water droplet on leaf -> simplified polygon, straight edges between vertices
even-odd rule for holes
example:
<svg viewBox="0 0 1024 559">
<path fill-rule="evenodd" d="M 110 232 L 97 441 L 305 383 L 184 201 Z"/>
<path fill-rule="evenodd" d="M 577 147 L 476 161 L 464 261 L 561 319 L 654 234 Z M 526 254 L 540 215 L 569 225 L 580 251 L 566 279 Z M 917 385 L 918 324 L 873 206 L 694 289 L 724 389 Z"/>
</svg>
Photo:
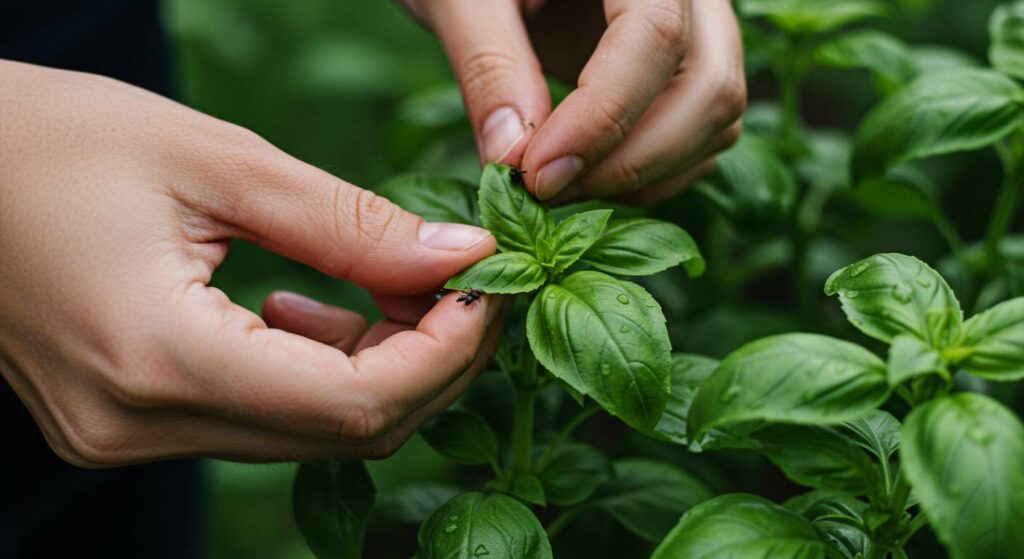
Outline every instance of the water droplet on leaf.
<svg viewBox="0 0 1024 559">
<path fill-rule="evenodd" d="M 474 557 L 480 557 L 484 556 L 489 555 L 489 551 L 485 545 L 481 544 L 476 547 L 474 551 Z"/>
<path fill-rule="evenodd" d="M 870 263 L 865 261 L 855 264 L 850 270 L 850 277 L 855 278 L 862 274 L 870 268 Z"/>
<path fill-rule="evenodd" d="M 982 427 L 976 426 L 968 430 L 968 437 L 973 441 L 982 445 L 987 445 L 992 441 L 993 437 L 992 433 L 988 430 Z"/>
<path fill-rule="evenodd" d="M 918 285 L 923 288 L 927 288 L 931 287 L 931 282 L 928 280 L 924 278 L 920 278 L 916 280 L 917 285 Z"/>
<path fill-rule="evenodd" d="M 457 514 L 452 514 L 448 517 L 448 521 L 451 522 L 455 522 L 459 519 L 459 515 Z"/>
<path fill-rule="evenodd" d="M 622 304 L 629 304 L 629 298 L 624 294 L 619 293 L 616 297 L 617 300 Z"/>
<path fill-rule="evenodd" d="M 622 325 L 619 330 L 622 333 L 628 333 L 630 330 L 629 326 L 625 325 Z"/>
<path fill-rule="evenodd" d="M 449 524 L 445 526 L 444 531 L 445 534 L 451 534 L 455 532 L 458 528 L 459 527 L 455 524 Z"/>
<path fill-rule="evenodd" d="M 892 294 L 893 298 L 902 303 L 908 303 L 912 300 L 913 290 L 908 284 L 897 284 L 893 286 Z"/>
<path fill-rule="evenodd" d="M 611 369 L 610 365 L 606 364 L 602 364 L 601 369 L 603 375 L 607 376 L 611 374 Z"/>
</svg>

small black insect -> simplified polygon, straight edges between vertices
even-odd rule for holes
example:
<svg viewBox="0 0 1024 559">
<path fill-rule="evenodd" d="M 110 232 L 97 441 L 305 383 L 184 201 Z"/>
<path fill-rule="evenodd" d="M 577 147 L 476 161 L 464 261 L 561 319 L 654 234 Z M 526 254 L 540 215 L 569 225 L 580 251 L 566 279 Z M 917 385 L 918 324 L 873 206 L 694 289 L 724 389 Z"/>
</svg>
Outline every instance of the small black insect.
<svg viewBox="0 0 1024 559">
<path fill-rule="evenodd" d="M 457 298 L 457 302 L 463 302 L 467 306 L 480 299 L 484 295 L 483 291 L 474 288 L 470 288 L 466 293 L 464 293 Z"/>
<path fill-rule="evenodd" d="M 509 172 L 509 176 L 512 183 L 523 185 L 524 183 L 523 175 L 527 172 L 516 167 L 512 167 Z"/>
<path fill-rule="evenodd" d="M 448 289 L 442 288 L 440 290 L 436 292 L 434 298 L 438 301 L 442 299 L 444 295 L 446 295 L 449 291 Z"/>
</svg>

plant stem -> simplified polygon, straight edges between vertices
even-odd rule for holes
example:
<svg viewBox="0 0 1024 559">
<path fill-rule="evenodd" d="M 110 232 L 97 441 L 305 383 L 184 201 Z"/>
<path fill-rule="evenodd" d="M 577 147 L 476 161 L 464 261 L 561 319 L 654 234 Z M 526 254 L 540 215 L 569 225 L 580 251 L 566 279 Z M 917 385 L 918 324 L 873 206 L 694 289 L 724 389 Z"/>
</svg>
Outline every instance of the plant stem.
<svg viewBox="0 0 1024 559">
<path fill-rule="evenodd" d="M 566 509 L 545 528 L 549 539 L 553 538 L 558 532 L 582 510 L 580 504 Z"/>
<path fill-rule="evenodd" d="M 526 473 L 532 471 L 532 457 L 535 391 L 531 390 L 516 390 L 515 396 L 513 439 L 514 458 L 513 470 Z"/>
<path fill-rule="evenodd" d="M 547 446 L 537 466 L 538 470 L 543 469 L 548 463 L 554 453 L 573 431 L 592 415 L 601 409 L 596 405 L 589 401 L 558 433 Z"/>
<path fill-rule="evenodd" d="M 1018 150 L 1013 149 L 1005 144 L 1001 144 L 998 150 L 1004 169 L 1005 177 L 992 210 L 985 239 L 985 247 L 987 258 L 988 270 L 992 276 L 998 275 L 1002 262 L 999 244 L 1012 223 L 1019 205 L 1022 177 L 1015 155 Z"/>
</svg>

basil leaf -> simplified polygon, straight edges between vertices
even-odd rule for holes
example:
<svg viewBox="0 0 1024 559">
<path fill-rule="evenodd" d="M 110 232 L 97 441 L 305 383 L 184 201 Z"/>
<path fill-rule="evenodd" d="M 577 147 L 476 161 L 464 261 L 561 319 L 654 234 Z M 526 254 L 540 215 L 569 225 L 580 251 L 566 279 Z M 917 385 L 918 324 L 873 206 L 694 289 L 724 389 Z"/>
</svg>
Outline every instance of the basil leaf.
<svg viewBox="0 0 1024 559">
<path fill-rule="evenodd" d="M 1019 297 L 999 304 L 984 312 L 975 315 L 965 323 L 963 345 L 968 347 L 969 354 L 957 364 L 966 371 L 977 376 L 998 381 L 1018 380 L 1024 377 L 1024 297 Z"/>
<path fill-rule="evenodd" d="M 605 231 L 593 246 L 583 254 L 583 260 L 595 268 L 617 275 L 641 276 L 654 274 L 681 264 L 691 278 L 703 274 L 705 263 L 692 237 L 683 229 L 672 223 L 648 218 L 612 220 Z"/>
<path fill-rule="evenodd" d="M 889 172 L 883 177 L 868 179 L 860 182 L 857 187 L 849 192 L 850 198 L 862 208 L 872 214 L 885 217 L 928 220 L 936 214 L 935 185 L 928 176 L 909 167 L 899 167 Z"/>
<path fill-rule="evenodd" d="M 932 374 L 941 374 L 948 376 L 945 370 L 945 364 L 941 354 L 921 340 L 908 334 L 900 334 L 894 338 L 889 350 L 887 369 L 890 386 L 896 386 L 915 377 Z"/>
<path fill-rule="evenodd" d="M 527 472 L 509 471 L 503 478 L 492 480 L 485 484 L 488 488 L 514 497 L 526 503 L 547 506 L 547 500 L 545 488 L 539 478 L 535 475 Z"/>
<path fill-rule="evenodd" d="M 594 400 L 608 411 L 638 430 L 650 432 L 659 421 L 669 396 L 670 345 L 664 318 L 656 301 L 638 285 L 616 279 L 599 272 L 584 271 L 571 274 L 559 284 L 546 286 L 531 304 L 527 319 L 527 333 L 530 345 L 539 362 L 555 376 Z"/>
<path fill-rule="evenodd" d="M 293 512 L 296 523 L 307 545 L 319 559 L 360 559 L 362 555 L 365 523 L 375 498 L 375 488 L 363 463 L 356 460 L 339 460 L 301 464 L 297 472 L 293 489 Z"/>
<path fill-rule="evenodd" d="M 393 178 L 385 182 L 374 190 L 377 194 L 386 198 L 408 212 L 418 215 L 428 222 L 448 222 L 475 225 L 481 223 L 476 201 L 478 189 L 474 186 L 461 180 L 437 178 L 419 175 L 407 175 Z"/>
<path fill-rule="evenodd" d="M 545 559 L 553 557 L 545 531 L 535 516 L 525 505 L 510 497 L 499 494 L 485 494 L 472 492 L 456 496 L 441 507 L 421 526 L 418 536 L 420 559 L 479 559 L 483 557 L 504 557 L 520 559 Z"/>
<path fill-rule="evenodd" d="M 537 257 L 536 240 L 548 238 L 553 227 L 552 221 L 547 209 L 534 199 L 522 186 L 512 183 L 509 173 L 511 168 L 504 165 L 490 164 L 485 167 L 481 179 L 479 194 L 480 218 L 483 225 L 492 232 L 496 239 L 499 247 L 502 251 L 522 252 Z"/>
<path fill-rule="evenodd" d="M 422 426 L 419 431 L 424 440 L 435 450 L 449 459 L 465 464 L 497 464 L 499 448 L 496 434 L 482 417 L 475 413 L 467 410 L 453 409 L 444 412 Z"/>
<path fill-rule="evenodd" d="M 834 430 L 848 441 L 859 446 L 871 453 L 881 461 L 888 461 L 900 446 L 900 424 L 898 420 L 887 412 L 880 410 L 873 410 L 863 416 L 841 423 Z"/>
<path fill-rule="evenodd" d="M 775 152 L 772 144 L 751 134 L 743 134 L 735 146 L 718 156 L 716 168 L 709 178 L 697 184 L 694 189 L 704 196 L 737 227 L 756 232 L 771 229 L 783 223 L 792 211 L 796 194 L 796 182 L 792 173 Z"/>
<path fill-rule="evenodd" d="M 909 160 L 953 152 L 972 150 L 993 144 L 1021 125 L 1024 120 L 1021 104 L 1024 100 L 1024 93 L 1016 83 L 1002 75 L 986 70 L 962 69 L 934 74 L 925 74 L 874 108 L 861 123 L 856 135 L 852 164 L 855 182 L 883 175 L 890 168 Z"/>
<path fill-rule="evenodd" d="M 916 77 L 918 70 L 906 45 L 891 35 L 873 30 L 859 30 L 843 34 L 818 46 L 813 53 L 816 61 L 819 65 L 842 68 L 866 68 L 872 73 L 880 90 L 887 93 L 895 91 Z"/>
<path fill-rule="evenodd" d="M 954 559 L 981 557 L 1017 557 L 1024 546 L 1024 484 L 1024 427 L 1016 416 L 1001 404 L 979 394 L 962 393 L 937 399 L 912 409 L 903 426 L 901 454 L 903 471 L 910 482 L 931 525 Z"/>
<path fill-rule="evenodd" d="M 962 313 L 959 303 L 950 287 L 940 275 L 925 263 L 913 257 L 892 253 L 874 255 L 841 269 L 829 277 L 825 285 L 826 295 L 839 294 L 842 308 L 850 322 L 864 334 L 888 343 L 900 334 L 911 334 L 935 348 L 940 349 L 956 344 L 962 333 Z"/>
<path fill-rule="evenodd" d="M 988 56 L 993 67 L 1000 72 L 1015 78 L 1024 79 L 1024 3 L 1018 2 L 1012 2 L 997 6 L 990 17 L 989 24 L 990 43 Z"/>
<path fill-rule="evenodd" d="M 826 33 L 862 19 L 886 15 L 888 11 L 887 6 L 881 2 L 872 0 L 744 0 L 741 4 L 743 13 L 748 16 L 764 16 L 781 29 L 793 34 L 802 35 L 812 35 Z"/>
<path fill-rule="evenodd" d="M 406 524 L 419 525 L 444 503 L 462 492 L 459 487 L 449 484 L 433 482 L 421 482 L 401 486 L 380 494 L 373 508 L 374 522 L 379 521 L 388 524 Z"/>
<path fill-rule="evenodd" d="M 888 393 L 884 363 L 873 354 L 858 345 L 821 335 L 796 333 L 773 336 L 749 343 L 729 355 L 699 389 L 690 409 L 688 431 L 691 441 L 699 441 L 711 428 L 755 420 L 794 423 L 830 424 L 855 418 L 875 408 L 886 400 Z"/>
<path fill-rule="evenodd" d="M 717 360 L 693 354 L 678 353 L 672 355 L 672 365 L 670 373 L 671 385 L 671 393 L 665 410 L 656 428 L 657 432 L 672 441 L 681 444 L 687 444 L 686 429 L 686 422 L 690 407 L 699 387 L 714 371 L 719 364 Z"/>
<path fill-rule="evenodd" d="M 832 494 L 827 496 L 823 495 L 809 505 L 802 515 L 810 521 L 830 549 L 839 556 L 848 559 L 861 559 L 871 556 L 871 540 L 865 530 L 862 518 L 870 505 L 849 495 Z"/>
<path fill-rule="evenodd" d="M 846 440 L 834 428 L 796 425 L 769 425 L 744 437 L 741 447 L 755 450 L 763 454 L 784 472 L 786 477 L 797 483 L 811 487 L 841 491 L 856 494 L 869 493 L 880 480 L 874 465 L 862 449 Z"/>
<path fill-rule="evenodd" d="M 604 510 L 627 529 L 645 540 L 657 542 L 665 536 L 683 513 L 699 503 L 711 498 L 711 494 L 701 483 L 671 464 L 647 459 L 634 458 L 618 460 L 613 463 L 614 479 L 600 488 L 592 503 Z"/>
<path fill-rule="evenodd" d="M 829 193 L 843 191 L 849 187 L 849 175 L 848 171 L 851 146 L 850 138 L 843 132 L 828 129 L 806 130 L 808 152 L 796 163 L 799 176 L 805 179 L 812 188 Z"/>
<path fill-rule="evenodd" d="M 806 559 L 824 559 L 825 546 L 815 529 L 808 520 L 789 510 L 760 497 L 743 494 L 727 494 L 712 499 L 695 507 L 686 513 L 652 555 L 652 559 L 707 559 L 784 557 Z"/>
<path fill-rule="evenodd" d="M 591 210 L 572 215 L 558 224 L 553 234 L 554 249 L 550 258 L 551 266 L 556 273 L 563 271 L 578 260 L 598 239 L 604 230 L 613 210 Z"/>
<path fill-rule="evenodd" d="M 566 443 L 555 450 L 546 464 L 541 465 L 539 476 L 549 503 L 560 505 L 571 505 L 579 503 L 590 497 L 598 486 L 612 478 L 611 463 L 605 455 L 591 446 L 580 443 Z"/>
<path fill-rule="evenodd" d="M 480 261 L 448 280 L 445 285 L 446 289 L 467 290 L 475 288 L 487 293 L 513 294 L 531 292 L 542 286 L 547 279 L 547 273 L 533 257 L 523 253 L 511 252 L 497 254 Z"/>
</svg>

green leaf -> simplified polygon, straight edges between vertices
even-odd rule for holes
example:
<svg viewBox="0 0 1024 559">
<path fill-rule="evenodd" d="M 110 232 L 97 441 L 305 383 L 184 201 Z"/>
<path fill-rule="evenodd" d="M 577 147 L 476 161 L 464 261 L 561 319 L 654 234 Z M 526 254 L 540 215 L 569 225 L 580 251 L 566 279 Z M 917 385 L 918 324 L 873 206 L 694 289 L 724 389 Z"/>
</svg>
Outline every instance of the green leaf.
<svg viewBox="0 0 1024 559">
<path fill-rule="evenodd" d="M 480 217 L 483 225 L 492 232 L 496 239 L 499 247 L 502 251 L 515 251 L 537 256 L 536 239 L 547 239 L 554 227 L 547 209 L 540 205 L 522 186 L 512 183 L 509 175 L 510 167 L 497 164 L 490 164 L 484 169 L 481 179 L 479 195 Z"/>
<path fill-rule="evenodd" d="M 607 456 L 590 446 L 580 443 L 568 443 L 560 446 L 551 456 L 547 463 L 542 465 L 539 475 L 549 503 L 560 505 L 571 505 L 579 503 L 590 497 L 598 486 L 612 478 L 612 468 Z"/>
<path fill-rule="evenodd" d="M 293 489 L 293 513 L 301 534 L 309 547 L 319 559 L 358 559 L 362 557 L 363 533 L 367 517 L 374 503 L 375 489 L 363 462 L 354 460 L 305 463 L 298 468 Z"/>
<path fill-rule="evenodd" d="M 556 273 L 562 272 L 579 259 L 598 239 L 604 230 L 612 211 L 608 210 L 592 210 L 579 213 L 571 216 L 559 223 L 554 232 L 552 241 L 554 246 L 550 260 L 553 268 Z"/>
<path fill-rule="evenodd" d="M 674 224 L 649 218 L 613 220 L 598 240 L 582 257 L 585 262 L 598 269 L 614 274 L 636 276 L 651 275 L 681 264 L 691 277 L 699 276 L 704 272 L 705 263 L 693 239 L 686 231 Z"/>
<path fill-rule="evenodd" d="M 760 497 L 743 494 L 727 494 L 712 499 L 695 507 L 685 514 L 652 555 L 652 559 L 755 559 L 782 557 L 797 559 L 824 559 L 825 546 L 812 524 L 800 515 Z"/>
<path fill-rule="evenodd" d="M 917 76 L 918 69 L 906 45 L 891 35 L 873 30 L 859 30 L 843 34 L 820 45 L 815 49 L 814 56 L 817 63 L 824 66 L 843 68 L 866 68 L 872 73 L 880 89 L 887 93 L 897 90 Z"/>
<path fill-rule="evenodd" d="M 801 513 L 808 519 L 837 556 L 849 559 L 861 559 L 871 556 L 871 538 L 865 533 L 862 518 L 870 505 L 851 496 L 837 493 L 812 492 L 817 498 L 810 502 Z"/>
<path fill-rule="evenodd" d="M 872 0 L 743 0 L 741 4 L 743 14 L 753 17 L 760 16 L 766 17 L 781 29 L 793 34 L 802 35 L 823 34 L 863 19 L 887 15 L 888 9 L 884 3 Z"/>
<path fill-rule="evenodd" d="M 670 346 L 665 321 L 658 304 L 643 288 L 630 282 L 618 280 L 600 272 L 584 271 L 572 274 L 556 285 L 548 285 L 537 295 L 528 312 L 527 333 L 530 345 L 540 363 L 555 376 L 594 400 L 607 410 L 638 430 L 651 431 L 658 422 L 664 410 L 670 393 L 669 372 L 671 367 Z"/>
<path fill-rule="evenodd" d="M 745 443 L 741 447 L 755 450 L 763 454 L 782 470 L 789 479 L 806 486 L 847 492 L 854 494 L 870 493 L 879 480 L 875 467 L 864 451 L 841 435 L 836 428 L 798 425 L 769 425 L 748 435 L 742 439 Z"/>
<path fill-rule="evenodd" d="M 879 216 L 894 218 L 920 219 L 928 220 L 936 213 L 935 186 L 928 176 L 909 167 L 900 167 L 892 170 L 883 177 L 868 179 L 861 182 L 850 193 L 850 198 L 865 210 Z"/>
<path fill-rule="evenodd" d="M 838 434 L 850 442 L 857 445 L 871 453 L 880 461 L 887 461 L 896 451 L 900 445 L 900 423 L 896 418 L 887 412 L 880 410 L 874 410 L 860 417 L 839 424 L 835 429 Z"/>
<path fill-rule="evenodd" d="M 419 525 L 445 502 L 462 492 L 461 488 L 449 484 L 434 482 L 422 482 L 404 485 L 380 494 L 373 508 L 374 519 L 390 524 L 408 524 Z"/>
<path fill-rule="evenodd" d="M 671 393 L 665 410 L 656 428 L 657 432 L 672 441 L 681 444 L 688 444 L 686 433 L 686 422 L 690 407 L 700 385 L 712 374 L 719 364 L 717 360 L 694 354 L 677 353 L 672 355 L 672 367 L 670 372 L 671 384 Z"/>
<path fill-rule="evenodd" d="M 1018 380 L 1024 377 L 1024 297 L 1019 297 L 999 304 L 986 311 L 974 316 L 965 323 L 963 345 L 969 347 L 969 354 L 957 364 L 966 371 L 977 376 L 998 381 Z"/>
<path fill-rule="evenodd" d="M 833 130 L 818 129 L 806 131 L 808 143 L 808 152 L 797 163 L 797 168 L 801 177 L 805 179 L 813 188 L 826 192 L 836 192 L 844 190 L 849 186 L 849 176 L 848 171 L 851 146 L 850 139 L 845 133 Z"/>
<path fill-rule="evenodd" d="M 499 494 L 485 494 L 473 492 L 457 496 L 443 505 L 421 526 L 418 537 L 420 559 L 479 559 L 483 557 L 526 559 L 545 559 L 553 557 L 545 531 L 535 516 L 525 505 L 510 497 Z"/>
<path fill-rule="evenodd" d="M 1017 557 L 1024 548 L 1024 462 L 1024 427 L 1016 416 L 1002 405 L 982 395 L 963 393 L 933 400 L 912 410 L 903 426 L 901 454 L 903 471 L 910 482 L 931 525 L 954 559 L 986 557 Z"/>
<path fill-rule="evenodd" d="M 613 463 L 615 478 L 600 488 L 592 503 L 608 513 L 618 522 L 635 534 L 648 541 L 657 542 L 665 536 L 683 513 L 699 503 L 711 498 L 711 494 L 701 483 L 671 464 L 647 459 L 634 458 L 618 460 Z"/>
<path fill-rule="evenodd" d="M 900 334 L 894 338 L 889 349 L 887 368 L 890 385 L 896 386 L 915 377 L 933 374 L 942 374 L 948 376 L 942 356 L 939 352 L 921 340 L 913 336 L 905 334 Z"/>
<path fill-rule="evenodd" d="M 935 270 L 916 258 L 895 253 L 875 255 L 838 270 L 825 283 L 825 293 L 831 295 L 838 294 L 844 311 L 851 324 L 867 335 L 888 343 L 901 334 L 911 334 L 938 350 L 958 343 L 962 330 L 962 312 L 958 301 L 947 283 Z"/>
<path fill-rule="evenodd" d="M 473 287 L 487 293 L 511 294 L 532 292 L 542 286 L 547 279 L 547 274 L 540 264 L 531 256 L 523 253 L 512 252 L 497 254 L 480 261 L 448 280 L 444 288 L 467 291 Z"/>
<path fill-rule="evenodd" d="M 499 479 L 492 480 L 485 484 L 488 488 L 514 497 L 526 503 L 547 506 L 546 490 L 538 476 L 530 473 L 511 470 L 506 475 Z"/>
<path fill-rule="evenodd" d="M 874 108 L 861 123 L 857 132 L 852 160 L 852 169 L 855 182 L 884 175 L 887 170 L 908 160 L 961 151 L 974 150 L 993 144 L 1020 126 L 1024 119 L 1022 108 L 1024 93 L 1016 83 L 1002 75 L 987 70 L 961 69 L 935 74 L 925 74 Z"/>
<path fill-rule="evenodd" d="M 477 225 L 481 222 L 476 202 L 478 189 L 472 185 L 459 180 L 430 177 L 419 175 L 408 175 L 392 178 L 374 189 L 377 194 L 386 198 L 407 211 L 420 216 L 428 222 L 450 222 Z"/>
<path fill-rule="evenodd" d="M 691 407 L 688 422 L 688 432 L 692 441 L 699 441 L 711 428 L 758 420 L 791 423 L 832 424 L 856 418 L 875 408 L 886 400 L 889 391 L 884 363 L 873 354 L 858 345 L 821 335 L 795 333 L 768 337 L 748 344 L 729 355 L 699 389 Z"/>
<path fill-rule="evenodd" d="M 989 24 L 990 45 L 989 50 L 989 60 L 995 69 L 1007 75 L 1020 79 L 1024 79 L 1024 2 L 1012 2 L 997 6 L 990 17 Z"/>
<path fill-rule="evenodd" d="M 497 464 L 499 450 L 497 437 L 492 429 L 482 417 L 468 410 L 454 409 L 443 412 L 420 428 L 420 434 L 432 448 L 449 459 L 465 464 Z"/>
<path fill-rule="evenodd" d="M 770 230 L 782 224 L 792 211 L 796 194 L 796 182 L 791 171 L 778 156 L 770 143 L 751 134 L 743 134 L 735 146 L 718 157 L 715 171 L 705 180 L 696 185 L 695 190 L 703 195 L 736 226 L 746 230 L 757 231 Z"/>
</svg>

